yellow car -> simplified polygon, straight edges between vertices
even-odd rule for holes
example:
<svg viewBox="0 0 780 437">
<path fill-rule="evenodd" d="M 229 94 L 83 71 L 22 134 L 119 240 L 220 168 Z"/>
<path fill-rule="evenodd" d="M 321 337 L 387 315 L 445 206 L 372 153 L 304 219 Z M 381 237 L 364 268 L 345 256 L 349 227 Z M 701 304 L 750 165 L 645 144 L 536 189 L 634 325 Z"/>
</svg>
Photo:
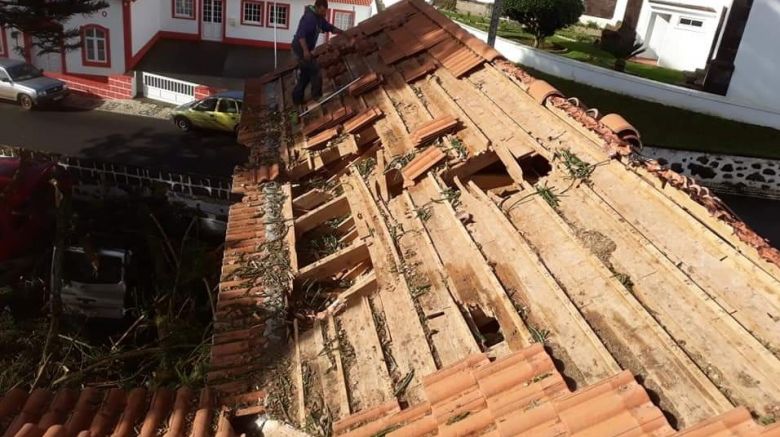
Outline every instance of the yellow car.
<svg viewBox="0 0 780 437">
<path fill-rule="evenodd" d="M 236 133 L 238 129 L 238 124 L 240 120 L 243 102 L 243 91 L 228 91 L 182 105 L 173 110 L 172 117 L 175 124 L 183 131 L 190 131 L 193 127 L 226 131 Z"/>
</svg>

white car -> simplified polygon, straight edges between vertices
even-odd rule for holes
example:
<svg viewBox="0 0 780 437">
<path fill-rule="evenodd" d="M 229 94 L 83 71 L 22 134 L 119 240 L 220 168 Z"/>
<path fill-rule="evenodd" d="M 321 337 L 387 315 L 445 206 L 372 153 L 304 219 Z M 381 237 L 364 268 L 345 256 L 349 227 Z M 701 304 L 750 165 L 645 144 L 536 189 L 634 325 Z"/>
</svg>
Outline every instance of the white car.
<svg viewBox="0 0 780 437">
<path fill-rule="evenodd" d="M 123 250 L 98 250 L 96 256 L 91 259 L 82 247 L 68 247 L 63 254 L 63 258 L 61 279 L 62 283 L 61 292 L 63 311 L 66 314 L 86 316 L 91 318 L 120 319 L 125 316 L 125 298 L 127 287 L 125 276 L 126 268 L 130 261 L 131 252 Z"/>
</svg>

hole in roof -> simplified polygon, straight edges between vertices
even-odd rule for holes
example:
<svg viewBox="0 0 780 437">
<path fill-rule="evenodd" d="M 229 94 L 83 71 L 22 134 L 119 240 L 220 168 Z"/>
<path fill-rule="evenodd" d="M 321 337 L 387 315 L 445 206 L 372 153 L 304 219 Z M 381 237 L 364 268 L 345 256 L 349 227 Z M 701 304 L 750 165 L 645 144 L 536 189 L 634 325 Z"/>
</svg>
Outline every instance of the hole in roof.
<svg viewBox="0 0 780 437">
<path fill-rule="evenodd" d="M 504 341 L 504 337 L 501 331 L 501 327 L 496 318 L 487 315 L 480 307 L 473 306 L 468 309 L 470 315 L 479 334 L 479 341 L 486 349 L 491 347 Z"/>
<path fill-rule="evenodd" d="M 497 161 L 467 177 L 465 181 L 470 181 L 477 185 L 482 190 L 486 192 L 491 191 L 499 195 L 503 196 L 513 191 L 517 191 L 518 188 L 501 161 Z"/>
<path fill-rule="evenodd" d="M 534 185 L 541 179 L 547 176 L 552 170 L 552 166 L 546 158 L 540 155 L 536 154 L 531 156 L 520 159 L 518 163 L 522 169 L 524 178 L 529 184 Z"/>
</svg>

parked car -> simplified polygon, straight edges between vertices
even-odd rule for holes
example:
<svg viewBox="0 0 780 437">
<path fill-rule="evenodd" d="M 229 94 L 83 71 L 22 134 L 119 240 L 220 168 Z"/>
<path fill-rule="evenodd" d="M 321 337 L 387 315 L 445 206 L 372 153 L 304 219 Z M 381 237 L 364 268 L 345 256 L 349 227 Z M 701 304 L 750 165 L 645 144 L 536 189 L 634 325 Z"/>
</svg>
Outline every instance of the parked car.
<svg viewBox="0 0 780 437">
<path fill-rule="evenodd" d="M 228 91 L 182 105 L 174 109 L 172 116 L 174 123 L 183 131 L 189 131 L 194 127 L 232 132 L 237 132 L 241 114 L 244 94 L 240 91 Z"/>
<path fill-rule="evenodd" d="M 38 105 L 49 103 L 57 103 L 63 100 L 69 91 L 67 85 L 62 81 L 44 76 L 42 71 L 34 66 L 23 61 L 11 59 L 0 59 L 0 98 L 18 102 L 24 110 L 29 110 Z"/>
<path fill-rule="evenodd" d="M 100 250 L 90 254 L 84 248 L 71 246 L 65 249 L 63 259 L 61 298 L 64 313 L 104 319 L 121 319 L 125 313 L 125 299 L 127 290 L 126 277 L 126 272 L 132 252 L 120 249 Z"/>
</svg>

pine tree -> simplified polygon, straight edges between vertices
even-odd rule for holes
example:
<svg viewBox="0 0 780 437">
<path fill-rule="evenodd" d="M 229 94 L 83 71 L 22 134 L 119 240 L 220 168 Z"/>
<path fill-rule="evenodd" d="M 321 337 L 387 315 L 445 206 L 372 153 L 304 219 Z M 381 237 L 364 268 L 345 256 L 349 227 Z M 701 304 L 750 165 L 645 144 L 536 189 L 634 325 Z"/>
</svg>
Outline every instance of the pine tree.
<svg viewBox="0 0 780 437">
<path fill-rule="evenodd" d="M 36 53 L 51 53 L 71 50 L 80 47 L 80 32 L 78 28 L 68 28 L 68 22 L 71 17 L 78 15 L 91 15 L 108 6 L 107 0 L 0 0 L 0 26 L 14 29 L 32 36 L 32 46 L 36 49 Z"/>
</svg>

